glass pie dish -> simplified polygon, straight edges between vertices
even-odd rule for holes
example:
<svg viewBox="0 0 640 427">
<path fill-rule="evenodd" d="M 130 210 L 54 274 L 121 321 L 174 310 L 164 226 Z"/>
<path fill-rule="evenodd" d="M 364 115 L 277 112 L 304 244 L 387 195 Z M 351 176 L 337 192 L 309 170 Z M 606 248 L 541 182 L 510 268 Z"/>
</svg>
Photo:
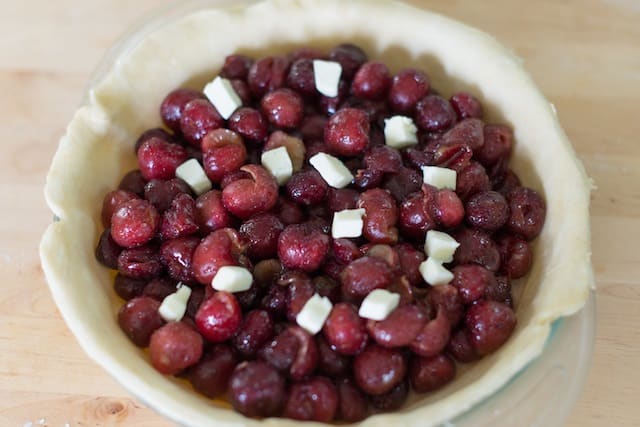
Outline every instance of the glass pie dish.
<svg viewBox="0 0 640 427">
<path fill-rule="evenodd" d="M 345 4 L 338 1 L 274 0 L 244 8 L 237 2 L 192 1 L 161 11 L 127 35 L 109 52 L 89 84 L 86 97 L 61 142 L 47 180 L 46 198 L 58 221 L 47 230 L 41 245 L 42 264 L 54 297 L 66 321 L 85 351 L 142 401 L 174 421 L 186 425 L 202 425 L 214 419 L 220 425 L 291 424 L 282 419 L 250 420 L 230 411 L 227 404 L 197 396 L 182 380 L 160 376 L 148 363 L 146 354 L 128 343 L 114 320 L 119 301 L 111 289 L 111 275 L 92 259 L 93 247 L 98 236 L 100 199 L 135 162 L 130 145 L 135 135 L 158 122 L 156 107 L 164 94 L 178 85 L 199 88 L 214 75 L 225 55 L 239 50 L 255 55 L 287 51 L 293 46 L 311 45 L 324 48 L 338 42 L 352 41 L 364 46 L 374 56 L 395 67 L 414 66 L 428 70 L 436 86 L 448 94 L 454 89 L 470 90 L 484 100 L 490 118 L 512 124 L 517 142 L 513 165 L 524 181 L 541 190 L 548 202 L 548 221 L 534 249 L 536 260 L 531 274 L 518 285 L 519 295 L 516 301 L 519 326 L 511 340 L 499 352 L 463 370 L 456 381 L 436 394 L 413 398 L 401 411 L 369 417 L 362 425 L 520 425 L 553 425 L 566 417 L 586 375 L 593 339 L 594 315 L 589 244 L 588 207 L 590 184 L 552 110 L 522 68 L 519 60 L 486 35 L 441 16 L 389 1 L 356 1 Z M 379 25 L 375 29 L 364 25 L 371 20 Z M 566 400 L 557 399 L 559 391 L 563 389 Z"/>
</svg>

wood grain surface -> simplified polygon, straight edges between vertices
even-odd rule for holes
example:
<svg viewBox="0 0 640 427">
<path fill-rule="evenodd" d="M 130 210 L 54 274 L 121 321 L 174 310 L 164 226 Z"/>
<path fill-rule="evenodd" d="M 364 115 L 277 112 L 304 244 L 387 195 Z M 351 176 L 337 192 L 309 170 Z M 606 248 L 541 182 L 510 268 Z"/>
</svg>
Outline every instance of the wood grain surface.
<svg viewBox="0 0 640 427">
<path fill-rule="evenodd" d="M 37 0 L 3 1 L 0 19 L 0 276 L 3 282 L 0 294 L 0 426 L 167 426 L 172 425 L 133 398 L 83 353 L 55 307 L 42 274 L 37 253 L 38 241 L 52 217 L 43 199 L 44 178 L 58 141 L 81 99 L 86 82 L 106 49 L 127 29 L 151 10 L 170 4 L 168 0 Z M 567 426 L 640 426 L 640 256 L 636 243 L 640 241 L 640 4 L 635 0 L 552 0 L 430 1 L 416 2 L 490 32 L 520 55 L 541 89 L 556 106 L 563 125 L 598 189 L 592 195 L 592 231 L 593 259 L 597 280 L 597 336 L 591 372 L 584 392 L 568 421 Z"/>
</svg>

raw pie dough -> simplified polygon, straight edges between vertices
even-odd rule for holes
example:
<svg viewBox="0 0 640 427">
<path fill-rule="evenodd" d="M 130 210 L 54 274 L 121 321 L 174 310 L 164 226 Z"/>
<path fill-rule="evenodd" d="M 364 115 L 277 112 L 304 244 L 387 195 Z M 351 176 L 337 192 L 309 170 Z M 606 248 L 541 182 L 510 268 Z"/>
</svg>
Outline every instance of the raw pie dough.
<svg viewBox="0 0 640 427">
<path fill-rule="evenodd" d="M 145 353 L 131 344 L 115 322 L 116 311 L 122 303 L 112 290 L 112 273 L 97 263 L 93 254 L 100 230 L 100 211 L 103 194 L 116 187 L 123 174 L 136 166 L 132 145 L 141 131 L 161 124 L 158 110 L 163 97 L 175 87 L 186 86 L 199 89 L 216 75 L 226 55 L 239 51 L 257 57 L 272 53 L 284 53 L 296 46 L 312 45 L 325 49 L 344 41 L 362 45 L 371 57 L 387 63 L 394 72 L 409 65 L 427 71 L 435 87 L 448 97 L 456 90 L 468 90 L 483 100 L 489 121 L 502 121 L 514 126 L 516 142 L 512 166 L 526 184 L 543 193 L 547 203 L 547 219 L 542 233 L 534 244 L 535 262 L 517 307 L 518 327 L 509 341 L 497 352 L 460 372 L 454 382 L 435 394 L 416 397 L 399 412 L 373 416 L 360 423 L 367 426 L 411 425 L 432 426 L 451 419 L 494 393 L 542 351 L 553 321 L 576 312 L 583 306 L 594 283 L 590 259 L 590 234 L 588 208 L 591 184 L 559 124 L 552 106 L 546 101 L 522 67 L 521 61 L 486 34 L 444 17 L 405 5 L 381 0 L 271 0 L 246 8 L 201 10 L 152 31 L 114 61 L 105 77 L 90 90 L 88 100 L 79 108 L 60 143 L 47 179 L 44 196 L 59 221 L 52 223 L 43 236 L 40 249 L 43 268 L 55 300 L 65 320 L 86 352 L 137 397 L 178 423 L 191 426 L 283 425 L 296 427 L 300 423 L 283 419 L 251 420 L 229 409 L 225 402 L 213 402 L 193 392 L 184 381 L 159 375 L 151 366 Z"/>
</svg>

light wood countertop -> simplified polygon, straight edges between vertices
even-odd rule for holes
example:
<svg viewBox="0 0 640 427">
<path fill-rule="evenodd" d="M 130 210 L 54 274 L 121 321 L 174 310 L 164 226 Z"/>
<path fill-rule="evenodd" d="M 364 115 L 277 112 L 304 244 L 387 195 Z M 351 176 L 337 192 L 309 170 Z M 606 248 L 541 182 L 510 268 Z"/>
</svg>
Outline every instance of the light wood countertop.
<svg viewBox="0 0 640 427">
<path fill-rule="evenodd" d="M 56 0 L 3 1 L 0 44 L 0 276 L 4 282 L 0 294 L 0 426 L 46 425 L 51 427 L 76 426 L 167 426 L 172 425 L 132 397 L 83 353 L 64 323 L 51 298 L 40 267 L 37 251 L 38 241 L 52 217 L 43 200 L 44 178 L 58 141 L 80 100 L 89 75 L 109 46 L 128 28 L 151 10 L 169 4 L 170 0 Z M 597 280 L 597 335 L 591 371 L 584 391 L 566 425 L 571 426 L 640 426 L 640 251 L 636 245 L 640 240 L 640 3 L 636 0 L 558 0 L 520 1 L 433 0 L 418 2 L 491 33 L 521 56 L 537 84 L 558 109 L 560 120 L 598 189 L 591 195 L 593 261 Z"/>
</svg>

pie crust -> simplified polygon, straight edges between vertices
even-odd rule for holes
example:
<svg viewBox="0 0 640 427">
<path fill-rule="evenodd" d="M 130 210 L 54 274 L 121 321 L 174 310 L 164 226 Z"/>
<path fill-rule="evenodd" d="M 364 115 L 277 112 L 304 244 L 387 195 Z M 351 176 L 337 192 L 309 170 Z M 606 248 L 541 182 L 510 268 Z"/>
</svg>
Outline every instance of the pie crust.
<svg viewBox="0 0 640 427">
<path fill-rule="evenodd" d="M 594 285 L 590 256 L 589 204 L 591 183 L 559 123 L 552 105 L 544 98 L 522 66 L 522 61 L 486 34 L 442 16 L 399 3 L 380 0 L 271 0 L 245 8 L 201 10 L 160 27 L 139 41 L 114 61 L 105 78 L 90 88 L 88 100 L 78 110 L 62 138 L 47 177 L 45 197 L 57 220 L 46 229 L 40 248 L 43 269 L 54 298 L 66 322 L 86 352 L 139 399 L 176 422 L 191 426 L 215 425 L 224 426 L 271 424 L 294 427 L 299 422 L 282 419 L 250 420 L 233 411 L 223 402 L 213 402 L 193 392 L 185 381 L 157 374 L 144 351 L 133 346 L 119 329 L 115 317 L 121 302 L 112 290 L 113 273 L 98 264 L 93 254 L 100 231 L 100 211 L 103 194 L 116 187 L 122 175 L 137 166 L 131 147 L 142 130 L 159 125 L 158 107 L 166 94 L 180 85 L 200 89 L 216 75 L 226 55 L 239 51 L 256 57 L 290 51 L 292 47 L 311 45 L 326 49 L 340 42 L 352 42 L 363 46 L 370 56 L 388 64 L 393 72 L 409 65 L 427 71 L 435 87 L 448 97 L 457 90 L 468 90 L 483 101 L 487 121 L 507 122 L 514 128 L 516 141 L 512 165 L 526 185 L 534 188 L 546 197 L 548 219 L 534 246 L 534 267 L 524 282 L 517 306 L 518 326 L 512 337 L 499 351 L 460 371 L 453 382 L 437 393 L 414 397 L 401 411 L 373 416 L 360 423 L 367 426 L 410 425 L 432 426 L 450 420 L 498 390 L 543 351 L 553 321 L 580 310 Z"/>
</svg>

